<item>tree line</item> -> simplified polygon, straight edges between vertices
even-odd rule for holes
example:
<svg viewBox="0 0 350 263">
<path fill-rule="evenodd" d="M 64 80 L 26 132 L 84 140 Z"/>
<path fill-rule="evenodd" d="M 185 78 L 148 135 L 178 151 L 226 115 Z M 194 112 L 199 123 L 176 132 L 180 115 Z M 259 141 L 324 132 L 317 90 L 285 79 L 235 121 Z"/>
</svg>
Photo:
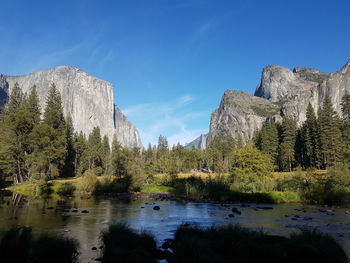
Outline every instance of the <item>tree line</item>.
<svg viewBox="0 0 350 263">
<path fill-rule="evenodd" d="M 0 132 L 1 136 L 0 147 L 0 176 L 2 180 L 10 178 L 15 185 L 30 180 L 48 180 L 60 177 L 79 176 L 92 171 L 97 175 L 112 175 L 120 178 L 131 177 L 137 186 L 152 178 L 153 174 L 160 173 L 176 174 L 180 172 L 189 172 L 193 170 L 227 172 L 229 164 L 229 157 L 237 145 L 236 141 L 228 136 L 219 136 L 211 143 L 208 150 L 189 150 L 180 144 L 169 147 L 166 136 L 159 135 L 158 145 L 150 145 L 145 149 L 136 148 L 130 149 L 123 147 L 114 136 L 111 144 L 107 135 L 101 136 L 100 127 L 95 127 L 89 135 L 74 131 L 71 116 L 64 116 L 61 96 L 54 83 L 49 89 L 45 104 L 44 111 L 41 110 L 36 88 L 34 85 L 29 94 L 24 94 L 16 82 L 10 94 L 9 99 L 0 116 Z"/>
<path fill-rule="evenodd" d="M 307 168 L 326 169 L 332 166 L 335 166 L 341 163 L 348 163 L 350 155 L 350 94 L 345 94 L 342 99 L 341 108 L 342 106 L 342 118 L 338 115 L 333 106 L 329 96 L 325 96 L 322 106 L 318 110 L 317 116 L 315 111 L 310 103 L 308 104 L 305 121 L 298 129 L 296 121 L 287 117 L 283 118 L 282 123 L 278 123 L 273 119 L 268 119 L 261 130 L 256 132 L 254 140 L 255 144 L 259 150 L 269 155 L 275 164 L 277 170 L 284 171 L 290 171 L 295 167 L 299 166 L 305 169 Z"/>
<path fill-rule="evenodd" d="M 241 149 L 244 145 L 242 139 L 223 134 L 215 137 L 205 150 L 187 149 L 179 144 L 170 147 L 165 136 L 160 135 L 156 146 L 149 144 L 146 149 L 135 148 L 129 149 L 122 146 L 115 136 L 110 143 L 108 136 L 102 136 L 99 127 L 95 127 L 89 135 L 74 131 L 71 116 L 64 116 L 61 97 L 59 92 L 53 83 L 49 89 L 44 109 L 41 110 L 35 85 L 29 94 L 24 94 L 17 82 L 10 93 L 8 102 L 0 115 L 0 178 L 17 184 L 30 180 L 48 180 L 59 177 L 81 176 L 87 173 L 92 173 L 96 175 L 111 175 L 121 179 L 128 178 L 136 189 L 151 180 L 156 173 L 165 173 L 173 175 L 183 172 L 192 172 L 197 171 L 206 172 L 227 173 L 237 161 L 237 149 Z M 276 170 L 285 171 L 290 171 L 299 166 L 306 168 L 312 167 L 324 169 L 342 162 L 348 162 L 350 158 L 350 95 L 346 94 L 342 100 L 342 119 L 333 108 L 330 98 L 326 96 L 317 116 L 310 103 L 307 109 L 306 120 L 298 129 L 295 120 L 285 117 L 280 124 L 273 119 L 267 120 L 262 129 L 257 131 L 253 140 L 256 148 L 269 156 L 275 165 Z"/>
</svg>

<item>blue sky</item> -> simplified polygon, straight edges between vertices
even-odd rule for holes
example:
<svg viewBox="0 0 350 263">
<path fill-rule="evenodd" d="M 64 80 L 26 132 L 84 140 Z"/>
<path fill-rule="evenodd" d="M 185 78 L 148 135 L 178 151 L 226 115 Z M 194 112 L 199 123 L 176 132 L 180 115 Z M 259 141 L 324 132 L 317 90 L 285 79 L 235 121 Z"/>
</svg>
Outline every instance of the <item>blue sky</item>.
<svg viewBox="0 0 350 263">
<path fill-rule="evenodd" d="M 11 75 L 24 74 L 61 65 L 71 65 L 82 69 L 93 75 L 113 83 L 115 87 L 115 102 L 140 131 L 145 146 L 149 142 L 156 143 L 159 134 L 167 135 L 170 144 L 189 142 L 200 134 L 208 131 L 211 112 L 218 107 L 224 90 L 242 90 L 253 92 L 259 83 L 262 68 L 270 63 L 289 67 L 300 66 L 316 68 L 325 72 L 337 71 L 349 58 L 350 28 L 350 0 L 322 1 L 311 0 L 297 1 L 271 0 L 223 1 L 199 0 L 87 1 L 29 1 L 1 1 L 0 44 L 0 72 Z"/>
</svg>

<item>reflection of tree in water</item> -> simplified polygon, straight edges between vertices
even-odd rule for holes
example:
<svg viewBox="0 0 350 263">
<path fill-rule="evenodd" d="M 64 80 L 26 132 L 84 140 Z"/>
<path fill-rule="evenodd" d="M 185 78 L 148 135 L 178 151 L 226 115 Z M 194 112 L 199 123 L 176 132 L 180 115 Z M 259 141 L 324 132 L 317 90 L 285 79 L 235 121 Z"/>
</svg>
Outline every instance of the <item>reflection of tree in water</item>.
<svg viewBox="0 0 350 263">
<path fill-rule="evenodd" d="M 23 209 L 22 208 L 28 204 L 28 202 L 26 198 L 22 195 L 17 193 L 12 193 L 11 199 L 7 202 L 9 210 L 8 211 L 8 216 L 11 221 L 11 225 L 13 226 L 17 226 L 18 224 L 18 219 L 20 218 L 23 211 Z"/>
</svg>

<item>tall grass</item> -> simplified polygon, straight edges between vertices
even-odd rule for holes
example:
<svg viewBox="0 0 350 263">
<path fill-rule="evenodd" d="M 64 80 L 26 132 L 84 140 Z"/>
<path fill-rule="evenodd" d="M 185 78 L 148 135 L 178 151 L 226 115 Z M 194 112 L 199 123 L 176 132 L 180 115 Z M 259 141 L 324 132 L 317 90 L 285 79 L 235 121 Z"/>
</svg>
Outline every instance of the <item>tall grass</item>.
<svg viewBox="0 0 350 263">
<path fill-rule="evenodd" d="M 286 192 L 278 191 L 271 191 L 251 192 L 239 191 L 232 183 L 228 177 L 217 177 L 213 179 L 209 178 L 204 180 L 199 177 L 191 176 L 193 177 L 181 178 L 177 178 L 172 184 L 174 188 L 173 193 L 176 195 L 191 199 L 203 200 L 226 201 L 254 202 L 261 203 L 274 203 L 297 202 L 301 201 L 299 194 L 295 192 L 285 191 Z"/>
<path fill-rule="evenodd" d="M 102 241 L 104 245 L 103 251 L 102 262 L 106 263 L 119 262 L 128 262 L 133 263 L 139 262 L 150 263 L 157 262 L 158 251 L 154 237 L 150 234 L 146 232 L 137 233 L 129 227 L 123 224 L 119 224 L 115 225 L 111 225 L 107 230 L 102 233 Z"/>
<path fill-rule="evenodd" d="M 73 239 L 67 237 L 43 235 L 37 238 L 34 238 L 30 228 L 24 227 L 17 227 L 3 232 L 0 238 L 0 262 L 9 263 L 45 263 L 49 262 L 54 263 L 72 263 L 78 261 L 78 243 Z"/>
<path fill-rule="evenodd" d="M 197 226 L 185 224 L 179 227 L 176 232 L 173 244 L 173 254 L 167 261 L 171 263 L 184 262 L 201 262 L 205 263 L 214 262 L 231 262 L 244 263 L 248 262 L 271 263 L 277 262 L 292 263 L 298 262 L 339 263 L 348 262 L 345 252 L 332 238 L 326 235 L 315 232 L 303 232 L 299 234 L 293 234 L 290 238 L 285 237 L 269 235 L 261 231 L 250 230 L 239 226 L 234 226 L 214 227 L 203 229 Z"/>
</svg>

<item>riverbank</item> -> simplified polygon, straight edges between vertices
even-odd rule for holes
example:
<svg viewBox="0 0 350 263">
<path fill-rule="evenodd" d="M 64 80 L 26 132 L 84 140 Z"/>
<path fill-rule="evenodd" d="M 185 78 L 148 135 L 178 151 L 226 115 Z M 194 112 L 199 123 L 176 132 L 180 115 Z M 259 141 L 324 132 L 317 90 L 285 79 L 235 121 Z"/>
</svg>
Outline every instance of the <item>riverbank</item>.
<svg viewBox="0 0 350 263">
<path fill-rule="evenodd" d="M 150 184 L 141 188 L 139 192 L 99 192 L 95 195 L 112 195 L 124 198 L 140 195 L 147 196 L 151 198 L 159 196 L 165 197 L 170 200 L 179 200 L 197 202 L 225 202 L 229 201 L 234 202 L 274 203 L 288 203 L 303 202 L 297 192 L 282 192 L 276 191 L 266 192 L 248 193 L 233 191 L 229 191 L 226 189 L 213 189 L 214 192 L 209 192 L 205 195 L 194 191 L 185 190 L 186 186 L 178 184 L 176 187 L 154 184 Z M 53 195 L 69 196 L 76 195 L 86 195 L 82 192 L 79 192 L 79 184 L 82 178 L 73 178 L 69 179 L 51 180 L 45 184 L 29 183 L 11 186 L 5 189 L 13 192 L 28 196 Z"/>
<path fill-rule="evenodd" d="M 350 188 L 342 186 L 338 183 L 335 183 L 331 176 L 325 171 L 315 171 L 311 172 L 299 171 L 298 172 L 276 173 L 269 177 L 254 179 L 256 181 L 250 181 L 250 177 L 234 180 L 227 174 L 205 174 L 201 173 L 189 174 L 180 174 L 176 176 L 171 176 L 164 174 L 159 174 L 154 176 L 153 180 L 139 188 L 137 192 L 128 190 L 128 182 L 122 178 L 122 180 L 112 176 L 86 176 L 46 181 L 35 181 L 19 185 L 14 185 L 7 188 L 9 190 L 18 193 L 30 196 L 46 195 L 50 194 L 63 196 L 82 195 L 107 195 L 134 194 L 141 193 L 150 195 L 157 194 L 167 194 L 171 199 L 178 200 L 183 200 L 201 202 L 245 202 L 278 204 L 279 203 L 302 203 L 325 204 L 345 204 L 350 202 Z"/>
</svg>

